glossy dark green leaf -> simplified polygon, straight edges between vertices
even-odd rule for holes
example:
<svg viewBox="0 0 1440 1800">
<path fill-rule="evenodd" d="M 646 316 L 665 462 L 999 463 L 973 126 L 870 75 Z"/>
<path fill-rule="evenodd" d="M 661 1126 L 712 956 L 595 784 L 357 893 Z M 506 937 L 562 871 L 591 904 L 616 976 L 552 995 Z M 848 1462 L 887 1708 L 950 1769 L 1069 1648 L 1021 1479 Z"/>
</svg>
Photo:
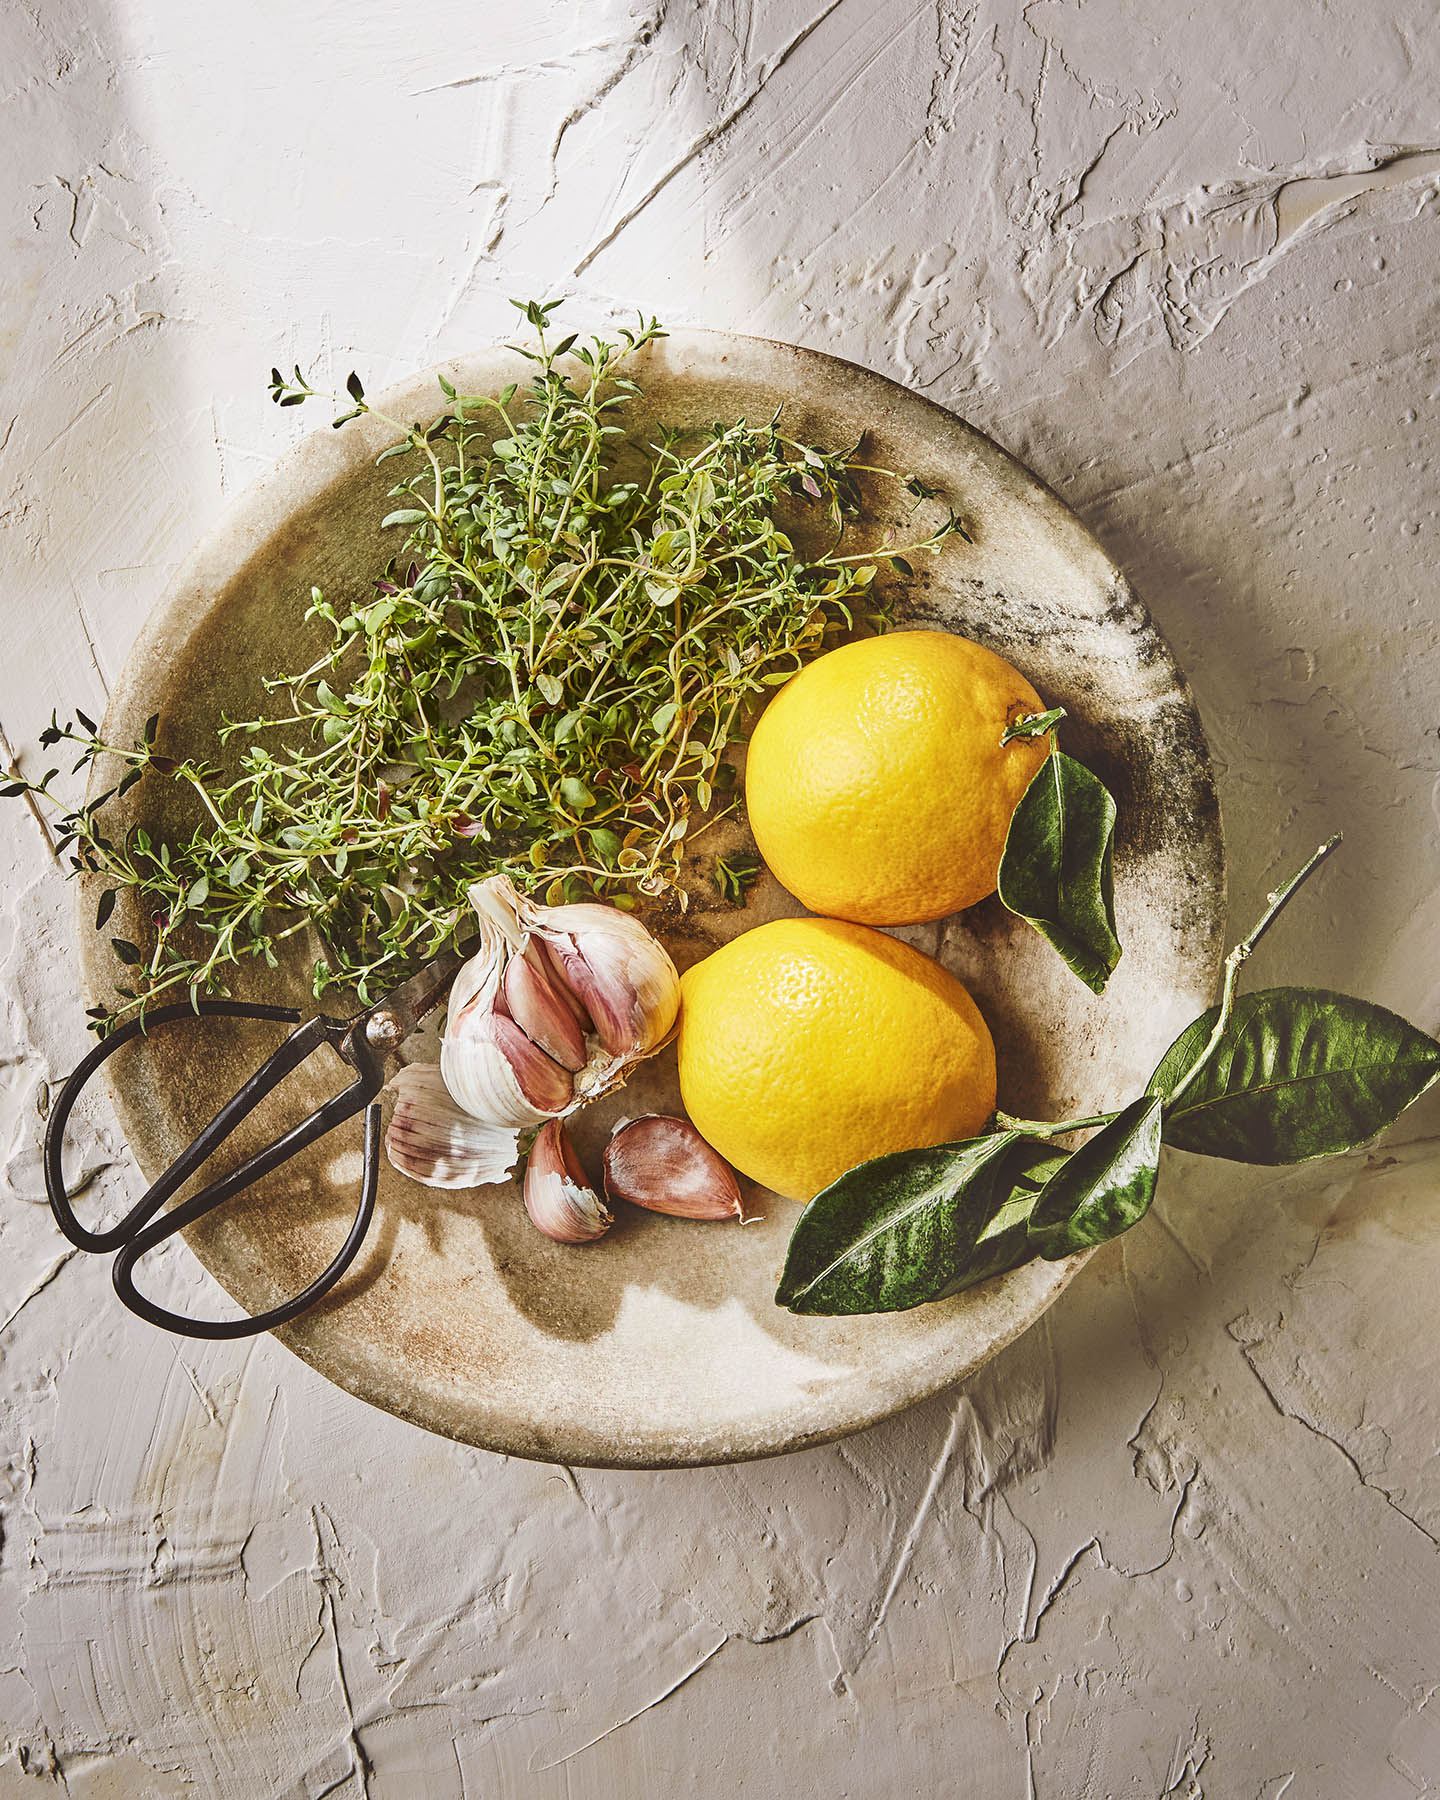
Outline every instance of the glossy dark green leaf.
<svg viewBox="0 0 1440 1800">
<path fill-rule="evenodd" d="M 1155 1188 L 1161 1139 L 1161 1103 L 1157 1097 L 1145 1094 L 1127 1106 L 1077 1150 L 1047 1183 L 1030 1212 L 1027 1229 L 1031 1251 L 1049 1260 L 1056 1260 L 1107 1241 L 1128 1229 L 1148 1211 Z"/>
<path fill-rule="evenodd" d="M 795 1227 L 776 1299 L 795 1313 L 838 1315 L 903 1310 L 952 1295 L 1029 1258 L 1024 1219 L 1045 1178 L 1065 1159 L 1050 1143 L 1001 1131 L 961 1143 L 893 1153 L 849 1171 L 810 1202 Z"/>
<path fill-rule="evenodd" d="M 1440 1044 L 1396 1014 L 1368 1002 L 1328 990 L 1282 987 L 1240 995 L 1215 1054 L 1166 1115 L 1164 1141 L 1191 1152 L 1259 1164 L 1288 1164 L 1342 1152 L 1368 1142 L 1440 1077 Z M 1213 1008 L 1192 1023 L 1170 1047 L 1149 1082 L 1150 1093 L 1169 1096 L 1198 1059 L 1216 1024 L 1218 1009 Z"/>
<path fill-rule="evenodd" d="M 1057 750 L 1047 757 L 1019 802 L 1011 823 L 999 871 L 998 892 L 1003 904 L 1035 926 L 1093 992 L 1101 993 L 1122 952 L 1115 933 L 1112 862 L 1116 804 L 1101 782 L 1079 763 Z"/>
</svg>

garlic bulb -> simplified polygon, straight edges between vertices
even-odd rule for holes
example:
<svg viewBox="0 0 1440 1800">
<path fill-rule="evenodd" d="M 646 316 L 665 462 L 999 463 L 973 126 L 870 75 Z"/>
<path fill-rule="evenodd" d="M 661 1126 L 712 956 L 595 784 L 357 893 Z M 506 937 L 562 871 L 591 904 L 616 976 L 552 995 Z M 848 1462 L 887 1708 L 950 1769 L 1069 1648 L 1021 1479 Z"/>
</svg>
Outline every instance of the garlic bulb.
<svg viewBox="0 0 1440 1800">
<path fill-rule="evenodd" d="M 661 1048 L 673 1029 L 679 1006 L 679 978 L 667 953 L 642 923 L 617 908 L 596 904 L 542 908 L 519 894 L 507 877 L 494 876 L 469 889 L 480 927 L 480 947 L 454 978 L 442 1040 L 439 1075 L 454 1104 L 488 1134 L 474 1150 L 474 1184 L 503 1179 L 518 1160 L 520 1133 L 565 1115 L 623 1081 L 633 1063 Z M 396 1168 L 432 1185 L 464 1186 L 462 1136 L 437 1109 L 431 1083 L 424 1113 L 416 1103 L 405 1109 L 403 1142 L 392 1119 L 386 1149 Z M 436 1157 L 448 1172 L 443 1182 L 425 1174 L 427 1120 Z"/>
<path fill-rule="evenodd" d="M 607 1195 L 665 1214 L 695 1220 L 735 1219 L 744 1222 L 742 1198 L 735 1172 L 688 1120 L 666 1115 L 645 1115 L 632 1120 L 619 1120 L 604 1154 L 604 1181 Z"/>
<path fill-rule="evenodd" d="M 613 1217 L 589 1182 L 560 1119 L 551 1119 L 541 1129 L 527 1159 L 524 1182 L 524 1205 L 533 1223 L 545 1235 L 560 1243 L 575 1244 L 596 1240 L 609 1228 Z"/>
</svg>

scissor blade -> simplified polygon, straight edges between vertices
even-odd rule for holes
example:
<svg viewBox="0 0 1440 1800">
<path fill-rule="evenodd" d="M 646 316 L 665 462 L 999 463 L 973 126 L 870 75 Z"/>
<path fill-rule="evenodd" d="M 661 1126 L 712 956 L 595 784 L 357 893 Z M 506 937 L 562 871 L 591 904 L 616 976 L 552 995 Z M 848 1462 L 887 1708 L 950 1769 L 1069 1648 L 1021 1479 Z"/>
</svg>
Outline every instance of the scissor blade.
<svg viewBox="0 0 1440 1800">
<path fill-rule="evenodd" d="M 363 1030 L 372 1043 L 382 1044 L 387 1051 L 395 1049 L 445 999 L 459 969 L 479 948 L 479 936 L 472 937 L 444 952 L 357 1017 L 353 1024 Z"/>
</svg>

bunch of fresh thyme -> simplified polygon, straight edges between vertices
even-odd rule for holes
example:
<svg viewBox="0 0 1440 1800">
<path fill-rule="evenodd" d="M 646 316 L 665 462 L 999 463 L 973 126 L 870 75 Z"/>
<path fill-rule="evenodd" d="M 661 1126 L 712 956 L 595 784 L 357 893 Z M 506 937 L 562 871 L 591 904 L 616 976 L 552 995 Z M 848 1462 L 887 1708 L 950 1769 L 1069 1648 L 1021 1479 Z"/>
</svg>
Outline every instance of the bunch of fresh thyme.
<svg viewBox="0 0 1440 1800">
<path fill-rule="evenodd" d="M 405 429 L 383 457 L 407 461 L 386 525 L 406 534 L 369 603 L 341 614 L 315 589 L 306 616 L 329 626 L 331 643 L 308 669 L 266 682 L 282 702 L 273 716 L 226 724 L 220 736 L 242 747 L 229 768 L 164 755 L 155 719 L 138 746 L 108 745 L 82 713 L 41 740 L 79 745 L 78 770 L 104 757 L 125 770 L 117 787 L 71 809 L 54 793 L 55 772 L 1 789 L 55 804 L 74 870 L 106 878 L 96 925 L 105 926 L 120 888 L 134 889 L 155 930 L 148 950 L 114 938 L 115 953 L 133 968 L 121 1011 L 143 1006 L 167 991 L 224 993 L 225 970 L 248 956 L 276 964 L 279 944 L 314 926 L 326 949 L 314 966 L 314 993 L 349 984 L 365 1002 L 438 950 L 453 931 L 470 882 L 499 871 L 555 904 L 601 895 L 625 907 L 675 887 L 691 822 L 725 802 L 735 771 L 725 758 L 761 697 L 863 617 L 882 630 L 888 613 L 872 587 L 878 561 L 933 548 L 964 527 L 952 511 L 906 546 L 851 549 L 858 471 L 901 481 L 920 507 L 935 490 L 858 462 L 859 447 L 833 452 L 791 440 L 774 419 L 657 431 L 649 443 L 627 439 L 622 410 L 640 391 L 621 369 L 630 353 L 664 333 L 654 320 L 612 343 L 547 338 L 554 303 L 520 307 L 538 335 L 532 380 L 494 395 L 463 395 L 441 377 L 445 408 L 430 426 Z M 196 823 L 190 837 L 159 843 L 139 824 L 110 835 L 109 803 L 147 774 L 182 784 L 192 792 Z M 778 521 L 791 510 L 823 527 L 823 543 L 802 552 Z M 271 394 L 284 407 L 315 394 L 298 369 L 290 381 L 273 372 Z M 354 374 L 342 423 L 370 409 Z"/>
</svg>

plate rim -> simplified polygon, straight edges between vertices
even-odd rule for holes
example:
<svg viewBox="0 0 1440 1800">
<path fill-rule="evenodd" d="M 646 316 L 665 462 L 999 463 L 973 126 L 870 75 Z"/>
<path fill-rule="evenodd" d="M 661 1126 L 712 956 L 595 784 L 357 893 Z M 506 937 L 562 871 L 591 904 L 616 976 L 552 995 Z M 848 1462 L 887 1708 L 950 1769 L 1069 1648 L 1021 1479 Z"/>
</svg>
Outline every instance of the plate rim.
<svg viewBox="0 0 1440 1800">
<path fill-rule="evenodd" d="M 305 434 L 226 504 L 175 569 L 132 642 L 107 704 L 102 732 L 133 730 L 145 704 L 140 698 L 154 659 L 204 626 L 215 604 L 215 590 L 231 580 L 286 523 L 394 441 L 394 428 L 371 415 L 356 420 L 337 433 L 327 424 Z M 967 1379 L 1042 1318 L 1094 1254 L 1093 1249 L 1049 1266 L 1054 1274 L 1037 1303 L 1002 1322 L 973 1354 L 947 1362 L 898 1398 L 886 1394 L 834 1424 L 738 1444 L 701 1443 L 660 1454 L 654 1446 L 617 1444 L 604 1457 L 537 1443 L 535 1434 L 472 1436 L 431 1423 L 367 1379 L 359 1364 L 308 1343 L 302 1322 L 271 1334 L 309 1368 L 371 1407 L 442 1436 L 522 1459 L 597 1467 L 651 1469 L 709 1466 L 768 1458 L 822 1445 L 867 1429 Z M 1168 675 L 1194 721 L 1199 751 L 1193 773 L 1212 805 L 1216 828 L 1202 837 L 1210 928 L 1208 971 L 1211 989 L 1221 966 L 1226 905 L 1226 857 L 1214 762 L 1204 723 L 1188 677 L 1143 600 L 1098 538 L 1045 480 L 964 416 L 874 369 L 820 350 L 753 335 L 688 327 L 668 332 L 660 347 L 667 358 L 691 348 L 725 363 L 728 351 L 753 351 L 876 384 L 929 413 L 941 431 L 958 431 L 1012 491 L 1024 492 L 1075 550 L 1094 560 L 1163 655 Z M 488 361 L 517 374 L 528 368 L 513 347 L 496 339 L 413 372 L 373 396 L 374 405 L 405 415 L 421 392 L 434 392 L 438 374 Z M 108 987 L 112 974 L 93 925 L 92 879 L 76 881 L 74 916 L 84 990 L 91 999 Z M 123 1128 L 127 1104 L 106 1067 L 106 1085 Z M 227 1294 L 224 1277 L 196 1255 Z"/>
</svg>

